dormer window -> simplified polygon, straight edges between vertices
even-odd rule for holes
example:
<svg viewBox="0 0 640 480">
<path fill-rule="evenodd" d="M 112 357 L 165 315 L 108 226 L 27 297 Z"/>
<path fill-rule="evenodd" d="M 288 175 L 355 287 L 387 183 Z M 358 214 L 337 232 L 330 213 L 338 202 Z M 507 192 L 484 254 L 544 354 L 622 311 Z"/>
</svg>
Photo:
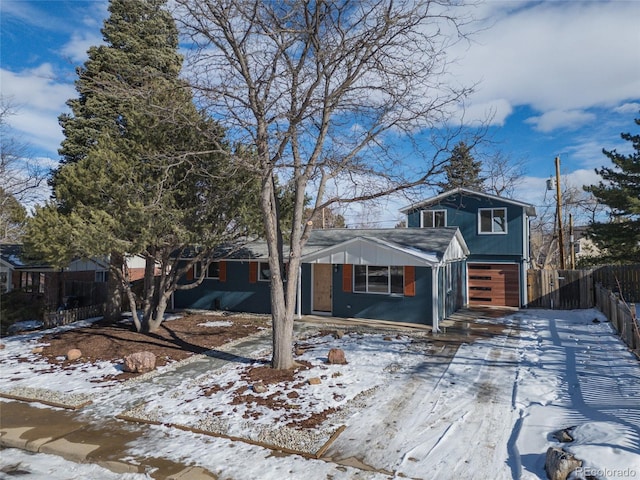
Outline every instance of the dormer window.
<svg viewBox="0 0 640 480">
<path fill-rule="evenodd" d="M 485 209 L 479 209 L 478 214 L 478 232 L 481 234 L 507 234 L 507 215 L 506 208 L 487 208 Z"/>
<path fill-rule="evenodd" d="M 437 228 L 446 226 L 446 210 L 423 210 L 421 213 L 421 228 Z"/>
</svg>

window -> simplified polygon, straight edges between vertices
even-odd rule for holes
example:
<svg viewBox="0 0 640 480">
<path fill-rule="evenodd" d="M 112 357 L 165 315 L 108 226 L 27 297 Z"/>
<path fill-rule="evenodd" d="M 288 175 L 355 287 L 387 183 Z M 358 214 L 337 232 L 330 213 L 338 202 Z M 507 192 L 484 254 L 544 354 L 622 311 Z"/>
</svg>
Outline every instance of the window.
<svg viewBox="0 0 640 480">
<path fill-rule="evenodd" d="M 0 272 L 0 293 L 4 293 L 9 291 L 9 280 L 8 282 L 9 277 L 8 272 Z"/>
<path fill-rule="evenodd" d="M 381 266 L 355 265 L 353 269 L 354 292 L 363 293 L 402 294 L 404 286 L 404 268 L 401 266 Z"/>
<path fill-rule="evenodd" d="M 268 262 L 259 262 L 258 271 L 258 280 L 267 282 L 271 280 L 271 271 Z"/>
<path fill-rule="evenodd" d="M 479 209 L 479 233 L 484 234 L 503 234 L 507 233 L 507 216 L 505 208 L 496 208 L 492 209 Z"/>
<path fill-rule="evenodd" d="M 25 292 L 30 293 L 44 293 L 45 287 L 45 273 L 29 272 L 20 272 L 20 286 Z"/>
<path fill-rule="evenodd" d="M 220 268 L 219 262 L 211 262 L 208 267 L 206 273 L 205 278 L 212 278 L 216 279 L 219 278 L 219 274 Z M 202 266 L 203 268 L 202 262 L 197 262 L 194 267 L 194 276 L 196 279 L 199 278 L 202 272 Z"/>
<path fill-rule="evenodd" d="M 446 210 L 425 210 L 421 212 L 422 216 L 421 224 L 422 228 L 431 228 L 446 227 Z"/>
<path fill-rule="evenodd" d="M 96 271 L 95 274 L 95 282 L 98 283 L 103 283 L 107 282 L 108 276 L 108 272 L 106 271 Z"/>
</svg>

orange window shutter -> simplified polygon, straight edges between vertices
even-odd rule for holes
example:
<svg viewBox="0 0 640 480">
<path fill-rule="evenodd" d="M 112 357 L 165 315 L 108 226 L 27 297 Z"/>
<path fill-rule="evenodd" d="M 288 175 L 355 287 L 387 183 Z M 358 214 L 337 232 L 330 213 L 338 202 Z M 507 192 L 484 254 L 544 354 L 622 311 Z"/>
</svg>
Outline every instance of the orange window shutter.
<svg viewBox="0 0 640 480">
<path fill-rule="evenodd" d="M 342 286 L 343 292 L 352 292 L 352 278 L 353 266 L 350 264 L 343 264 L 343 284 Z"/>
<path fill-rule="evenodd" d="M 226 282 L 227 276 L 227 262 L 225 261 L 220 261 L 219 264 L 219 281 L 222 282 Z"/>
<path fill-rule="evenodd" d="M 415 266 L 404 266 L 404 296 L 416 296 L 415 279 Z"/>
<path fill-rule="evenodd" d="M 189 281 L 193 281 L 194 279 L 194 266 L 192 265 L 189 269 L 186 274 L 186 279 Z"/>
<path fill-rule="evenodd" d="M 257 282 L 258 270 L 258 263 L 256 262 L 250 262 L 249 265 L 249 283 L 255 283 Z"/>
</svg>

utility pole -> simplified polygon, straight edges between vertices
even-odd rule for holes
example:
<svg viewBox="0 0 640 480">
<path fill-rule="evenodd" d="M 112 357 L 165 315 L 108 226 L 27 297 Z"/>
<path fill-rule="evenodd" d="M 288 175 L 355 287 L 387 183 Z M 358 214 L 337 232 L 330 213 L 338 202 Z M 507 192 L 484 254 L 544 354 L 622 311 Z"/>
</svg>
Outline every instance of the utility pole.
<svg viewBox="0 0 640 480">
<path fill-rule="evenodd" d="M 558 234 L 559 251 L 560 263 L 560 269 L 563 270 L 566 268 L 565 258 L 564 243 L 563 233 L 562 214 L 562 200 L 561 195 L 560 172 L 560 158 L 558 155 L 555 159 L 556 177 L 556 188 L 557 210 Z"/>
</svg>

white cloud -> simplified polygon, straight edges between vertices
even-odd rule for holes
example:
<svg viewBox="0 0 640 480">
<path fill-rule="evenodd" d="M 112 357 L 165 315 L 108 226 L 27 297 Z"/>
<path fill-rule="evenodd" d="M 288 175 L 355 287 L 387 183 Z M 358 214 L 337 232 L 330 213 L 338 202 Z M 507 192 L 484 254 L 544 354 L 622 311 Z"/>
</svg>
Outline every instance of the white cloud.
<svg viewBox="0 0 640 480">
<path fill-rule="evenodd" d="M 526 123 L 533 124 L 536 130 L 546 133 L 550 132 L 558 128 L 563 128 L 576 129 L 583 125 L 592 121 L 596 118 L 595 114 L 577 110 L 550 110 L 540 116 L 532 117 L 526 120 Z"/>
<path fill-rule="evenodd" d="M 598 106 L 614 106 L 621 102 L 637 99 L 640 91 L 640 52 L 632 46 L 640 44 L 640 36 L 636 23 L 640 17 L 640 2 L 493 2 L 487 22 L 488 28 L 475 35 L 474 42 L 466 52 L 459 52 L 460 61 L 452 66 L 456 77 L 466 78 L 468 83 L 481 82 L 471 99 L 473 103 L 481 105 L 507 101 L 511 106 L 528 105 L 541 112 L 540 118 L 532 120 L 544 129 L 553 129 L 563 126 L 562 120 L 575 127 L 576 120 L 586 120 L 583 110 Z M 497 114 L 494 122 L 499 125 L 503 118 Z"/>
<path fill-rule="evenodd" d="M 84 63 L 87 59 L 87 52 L 90 47 L 99 45 L 103 43 L 101 36 L 85 32 L 83 33 L 74 33 L 68 43 L 64 45 L 60 51 L 61 55 L 68 57 L 74 62 L 79 64 Z"/>
<path fill-rule="evenodd" d="M 61 129 L 57 121 L 58 115 L 67 110 L 65 103 L 68 99 L 74 96 L 75 91 L 72 84 L 64 83 L 57 79 L 50 64 L 43 64 L 37 68 L 15 72 L 4 69 L 0 70 L 0 77 L 2 82 L 3 96 L 15 107 L 15 114 L 8 118 L 8 124 L 24 142 L 51 152 L 56 152 L 63 137 Z"/>
<path fill-rule="evenodd" d="M 630 103 L 625 103 L 614 109 L 615 113 L 628 114 L 636 114 L 640 112 L 640 103 L 636 102 L 628 102 Z"/>
</svg>

